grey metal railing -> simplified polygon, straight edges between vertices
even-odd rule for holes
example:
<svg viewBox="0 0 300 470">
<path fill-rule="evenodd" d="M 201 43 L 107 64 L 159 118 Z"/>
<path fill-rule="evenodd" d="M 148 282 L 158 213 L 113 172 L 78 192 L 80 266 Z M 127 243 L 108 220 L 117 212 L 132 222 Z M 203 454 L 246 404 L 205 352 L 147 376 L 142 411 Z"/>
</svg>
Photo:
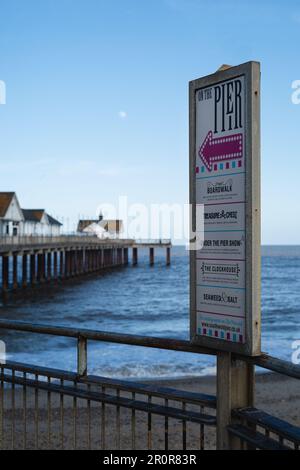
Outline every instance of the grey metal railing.
<svg viewBox="0 0 300 470">
<path fill-rule="evenodd" d="M 77 373 L 8 361 L 0 365 L 0 444 L 3 449 L 37 448 L 136 449 L 204 449 L 208 444 L 215 448 L 215 433 L 218 425 L 216 411 L 217 401 L 215 396 L 154 385 L 88 375 L 88 341 L 99 341 L 202 354 L 218 355 L 218 351 L 193 345 L 187 341 L 111 333 L 93 330 L 41 325 L 5 320 L 0 320 L 0 329 L 69 337 L 77 340 Z M 300 448 L 300 428 L 278 419 L 254 408 L 233 409 L 232 422 L 227 431 L 238 443 L 239 448 L 275 449 Z M 299 379 L 300 367 L 281 360 L 266 355 L 254 358 L 239 356 L 241 360 Z"/>
<path fill-rule="evenodd" d="M 186 392 L 150 385 L 146 385 L 94 376 L 80 376 L 75 373 L 13 363 L 0 366 L 1 402 L 0 432 L 2 449 L 32 448 L 37 449 L 53 448 L 88 449 L 133 449 L 172 448 L 172 436 L 181 434 L 180 448 L 186 449 L 192 444 L 193 448 L 203 449 L 205 444 L 205 428 L 217 425 L 214 412 L 215 400 L 214 396 Z M 208 415 L 206 408 L 212 409 Z"/>
<path fill-rule="evenodd" d="M 245 448 L 246 445 L 256 449 L 265 450 L 299 450 L 300 440 L 300 428 L 285 421 L 277 418 L 261 410 L 252 407 L 248 407 L 234 410 L 233 415 L 233 419 L 237 421 L 235 424 L 230 425 L 228 429 L 230 434 L 239 440 L 241 449 Z"/>
</svg>

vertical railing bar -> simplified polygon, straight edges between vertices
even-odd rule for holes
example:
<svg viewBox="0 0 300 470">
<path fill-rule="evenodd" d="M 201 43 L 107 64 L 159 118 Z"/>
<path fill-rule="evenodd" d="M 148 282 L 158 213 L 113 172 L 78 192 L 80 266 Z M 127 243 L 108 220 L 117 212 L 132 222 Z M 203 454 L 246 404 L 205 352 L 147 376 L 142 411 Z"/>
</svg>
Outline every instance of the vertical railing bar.
<svg viewBox="0 0 300 470">
<path fill-rule="evenodd" d="M 88 428 L 88 449 L 91 450 L 91 401 L 90 398 L 87 402 L 87 410 Z M 91 386 L 89 383 L 87 386 L 88 392 L 92 391 L 91 390 Z"/>
<path fill-rule="evenodd" d="M 150 411 L 148 414 L 148 450 L 151 450 L 152 448 L 152 415 Z M 148 397 L 148 404 L 151 404 L 152 402 L 152 398 L 150 394 Z"/>
<path fill-rule="evenodd" d="M 264 429 L 265 437 L 269 438 L 270 437 L 270 433 L 269 429 L 266 428 Z"/>
<path fill-rule="evenodd" d="M 105 450 L 105 415 L 106 409 L 104 401 L 102 403 L 101 423 L 101 449 L 104 450 Z M 106 387 L 102 386 L 102 393 L 105 394 L 105 388 Z"/>
<path fill-rule="evenodd" d="M 169 434 L 169 420 L 168 416 L 165 416 L 165 450 L 168 450 Z M 165 399 L 165 407 L 168 408 L 169 403 L 168 399 Z"/>
<path fill-rule="evenodd" d="M 3 372 L 3 368 L 1 365 L 1 374 L 0 393 L 0 449 L 3 449 L 4 445 L 3 441 L 4 437 L 4 432 L 3 434 L 4 428 L 4 389 Z"/>
<path fill-rule="evenodd" d="M 132 450 L 135 450 L 136 444 L 136 412 L 134 408 L 132 408 L 132 444 Z M 135 392 L 132 392 L 132 399 L 134 402 L 135 398 Z"/>
<path fill-rule="evenodd" d="M 12 373 L 11 395 L 11 407 L 12 405 L 11 414 L 11 447 L 13 451 L 15 447 L 15 370 L 13 370 Z"/>
<path fill-rule="evenodd" d="M 244 450 L 244 446 L 245 442 L 241 437 L 239 440 L 239 450 Z M 247 420 L 243 419 L 242 418 L 241 423 L 242 425 L 246 427 L 248 427 L 249 422 L 248 424 Z M 250 422 L 250 426 L 251 428 L 251 424 Z"/>
<path fill-rule="evenodd" d="M 60 395 L 60 408 L 61 426 L 61 448 L 63 451 L 64 447 L 64 398 L 63 391 Z M 60 383 L 61 387 L 65 386 L 64 385 L 64 380 L 62 379 L 61 378 Z"/>
<path fill-rule="evenodd" d="M 77 448 L 77 398 L 75 397 L 73 397 L 73 445 L 75 451 Z M 78 382 L 74 381 L 74 387 L 77 388 L 77 383 Z"/>
<path fill-rule="evenodd" d="M 183 450 L 186 450 L 186 443 L 187 445 L 186 438 L 186 434 L 187 424 L 185 418 L 182 422 L 182 444 Z M 184 402 L 182 402 L 182 409 L 184 413 L 186 410 L 186 403 Z"/>
<path fill-rule="evenodd" d="M 51 391 L 49 390 L 47 394 L 48 414 L 48 449 L 51 449 L 51 410 L 52 406 L 51 399 Z M 52 377 L 48 376 L 47 381 L 48 381 L 48 385 L 51 385 L 51 378 Z"/>
<path fill-rule="evenodd" d="M 116 446 L 117 450 L 120 450 L 120 413 L 120 406 L 117 406 L 116 409 Z M 117 389 L 117 398 L 120 398 L 120 389 Z"/>
<path fill-rule="evenodd" d="M 200 450 L 204 450 L 205 446 L 204 441 L 204 432 L 205 434 L 204 424 L 200 424 Z M 204 406 L 200 406 L 200 413 L 203 414 L 204 414 Z"/>
<path fill-rule="evenodd" d="M 37 374 L 35 374 L 35 379 L 36 383 L 35 390 L 35 448 L 38 449 L 39 443 L 39 415 L 38 411 L 39 401 L 39 396 L 38 383 L 39 375 Z"/>
<path fill-rule="evenodd" d="M 255 423 L 247 422 L 247 419 L 244 423 L 245 425 L 250 427 L 253 432 L 255 432 L 257 431 L 257 427 Z M 256 447 L 249 444 L 244 441 L 243 444 L 243 450 L 256 450 Z"/>
<path fill-rule="evenodd" d="M 24 450 L 26 450 L 27 444 L 27 388 L 26 384 L 27 374 L 25 371 L 23 374 L 24 383 L 25 382 L 23 386 L 23 446 Z"/>
</svg>

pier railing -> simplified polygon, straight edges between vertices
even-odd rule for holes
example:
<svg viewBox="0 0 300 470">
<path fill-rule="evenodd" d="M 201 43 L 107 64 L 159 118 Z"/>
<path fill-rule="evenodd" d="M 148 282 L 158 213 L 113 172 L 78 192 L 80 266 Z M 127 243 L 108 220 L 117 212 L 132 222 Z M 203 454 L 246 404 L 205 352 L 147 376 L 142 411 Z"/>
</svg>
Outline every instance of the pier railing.
<svg viewBox="0 0 300 470">
<path fill-rule="evenodd" d="M 82 245 L 87 244 L 122 244 L 129 245 L 133 244 L 134 240 L 130 239 L 114 238 L 99 238 L 94 234 L 90 234 L 86 234 L 68 235 L 60 235 L 56 236 L 52 235 L 46 236 L 42 235 L 38 236 L 34 235 L 0 236 L 0 248 L 9 246 L 18 247 L 28 246 L 29 247 L 36 247 L 40 246 L 57 245 L 61 246 L 74 244 L 78 244 Z"/>
<path fill-rule="evenodd" d="M 157 247 L 161 246 L 164 247 L 173 245 L 171 239 L 137 239 L 134 241 L 134 245 L 143 247 L 157 246 Z"/>
<path fill-rule="evenodd" d="M 28 235 L 6 236 L 0 236 L 0 246 L 27 246 L 50 245 L 78 244 L 91 243 L 100 244 L 107 243 L 132 245 L 141 246 L 148 246 L 153 245 L 158 247 L 161 246 L 163 247 L 172 245 L 171 239 L 129 239 L 111 235 L 106 237 L 104 236 L 100 238 L 92 233 L 83 233 L 81 234 L 45 235 Z"/>
<path fill-rule="evenodd" d="M 223 448 L 221 436 L 228 433 L 228 448 L 243 449 L 299 449 L 300 439 L 300 428 L 281 420 L 253 407 L 237 407 L 231 410 L 228 423 L 225 427 L 223 413 L 226 390 L 218 389 L 217 396 L 174 389 L 151 384 L 90 375 L 88 371 L 88 341 L 98 341 L 200 354 L 219 355 L 218 351 L 192 345 L 189 341 L 112 333 L 99 331 L 0 320 L 0 329 L 5 330 L 61 336 L 75 339 L 77 347 L 77 371 L 65 371 L 8 361 L 0 364 L 0 442 L 2 448 L 27 448 L 144 449 L 205 449 L 208 442 L 214 442 L 213 447 Z M 232 356 L 231 361 L 239 361 L 250 367 L 255 365 L 296 379 L 300 379 L 300 367 L 270 356 L 266 355 L 255 358 Z M 225 371 L 216 370 L 218 376 Z"/>
</svg>

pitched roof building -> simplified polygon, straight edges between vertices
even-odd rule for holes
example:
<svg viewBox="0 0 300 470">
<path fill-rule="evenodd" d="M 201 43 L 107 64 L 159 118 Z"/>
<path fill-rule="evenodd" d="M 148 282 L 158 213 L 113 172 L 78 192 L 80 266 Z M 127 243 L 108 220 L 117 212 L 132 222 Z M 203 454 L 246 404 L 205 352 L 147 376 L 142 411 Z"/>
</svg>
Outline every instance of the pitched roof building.
<svg viewBox="0 0 300 470">
<path fill-rule="evenodd" d="M 62 224 L 51 216 L 43 209 L 21 209 L 21 208 L 15 192 L 0 192 L 0 236 L 34 235 L 49 235 L 54 236 L 60 234 L 60 228 Z"/>
<path fill-rule="evenodd" d="M 77 230 L 79 232 L 84 232 L 85 229 L 94 224 L 99 224 L 99 220 L 87 219 L 80 219 L 78 223 Z"/>
<path fill-rule="evenodd" d="M 19 231 L 20 224 L 24 221 L 24 216 L 16 195 L 14 192 L 0 192 L 0 235 L 18 235 Z"/>
<path fill-rule="evenodd" d="M 40 223 L 44 221 L 46 224 L 47 222 L 51 225 L 63 226 L 62 225 L 58 220 L 57 220 L 48 214 L 46 212 L 44 209 L 22 209 L 23 214 L 26 221 L 34 222 L 36 223 Z"/>
<path fill-rule="evenodd" d="M 44 209 L 22 209 L 23 214 L 26 221 L 35 222 L 37 223 L 42 221 L 43 217 L 44 217 L 45 211 Z"/>
<path fill-rule="evenodd" d="M 25 222 L 24 229 L 23 231 L 24 235 L 49 235 L 54 236 L 60 234 L 60 228 L 62 224 L 54 218 L 48 214 L 46 212 L 44 209 L 22 209 L 23 214 Z"/>
<path fill-rule="evenodd" d="M 94 233 L 99 236 L 104 237 L 118 237 L 123 230 L 123 221 L 118 219 L 117 220 L 109 219 L 104 219 L 100 214 L 99 219 L 80 219 L 78 223 L 77 230 L 79 232 L 85 232 Z"/>
<path fill-rule="evenodd" d="M 10 205 L 15 194 L 16 193 L 10 192 L 1 192 L 0 195 L 0 217 L 3 218 L 4 218 L 7 212 Z"/>
<path fill-rule="evenodd" d="M 100 219 L 99 225 L 106 231 L 113 234 L 118 234 L 123 231 L 123 222 L 122 220 L 118 220 L 106 219 L 107 220 L 102 219 L 101 221 Z"/>
</svg>

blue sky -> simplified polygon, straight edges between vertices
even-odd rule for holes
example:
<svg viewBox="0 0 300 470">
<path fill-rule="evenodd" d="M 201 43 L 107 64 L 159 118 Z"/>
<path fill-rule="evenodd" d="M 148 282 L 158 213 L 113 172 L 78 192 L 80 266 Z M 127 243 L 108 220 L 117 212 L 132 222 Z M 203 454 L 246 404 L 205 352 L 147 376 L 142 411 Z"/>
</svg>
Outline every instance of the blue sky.
<svg viewBox="0 0 300 470">
<path fill-rule="evenodd" d="M 260 60 L 262 65 L 262 243 L 300 243 L 299 177 L 300 163 L 299 137 L 300 107 L 291 103 L 292 82 L 300 78 L 299 48 L 300 30 L 300 5 L 298 1 L 156 0 L 147 1 L 135 0 L 2 0 L 0 6 L 0 79 L 7 83 L 7 104 L 0 107 L 0 190 L 16 190 L 23 207 L 44 207 L 53 215 L 70 219 L 70 229 L 79 215 L 94 216 L 97 206 L 103 202 L 116 202 L 118 195 L 127 195 L 130 203 L 186 203 L 188 199 L 188 81 L 213 72 L 223 63 L 235 65 L 250 60 Z"/>
</svg>

